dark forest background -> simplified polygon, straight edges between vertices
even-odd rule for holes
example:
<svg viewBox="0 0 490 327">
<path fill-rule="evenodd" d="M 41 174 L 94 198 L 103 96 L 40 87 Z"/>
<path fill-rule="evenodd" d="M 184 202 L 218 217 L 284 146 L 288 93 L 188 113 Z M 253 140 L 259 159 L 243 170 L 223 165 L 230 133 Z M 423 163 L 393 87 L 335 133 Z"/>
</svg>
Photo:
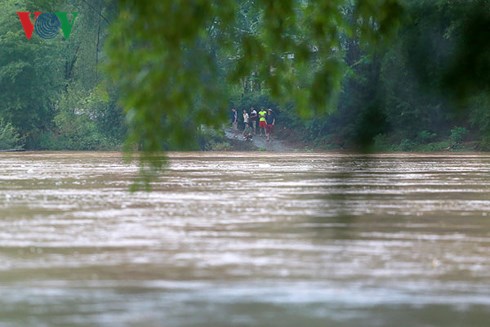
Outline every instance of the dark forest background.
<svg viewBox="0 0 490 327">
<path fill-rule="evenodd" d="M 284 7 L 265 6 L 257 1 L 222 1 L 218 18 L 230 15 L 230 19 L 199 21 L 194 17 L 211 17 L 218 9 L 201 1 L 186 2 L 189 18 L 183 8 L 166 7 L 167 1 L 36 1 L 2 0 L 0 15 L 0 149 L 55 150 L 119 150 L 125 145 L 167 149 L 213 149 L 213 144 L 225 143 L 220 126 L 229 122 L 228 113 L 232 106 L 242 109 L 269 107 L 276 111 L 280 135 L 318 148 L 378 151 L 490 150 L 490 103 L 489 99 L 490 51 L 488 36 L 490 29 L 489 1 L 414 0 L 408 1 L 319 1 L 314 5 L 306 1 L 284 1 Z M 45 40 L 36 35 L 27 41 L 16 11 L 78 11 L 72 35 L 66 40 L 61 33 L 55 39 Z M 170 18 L 158 17 L 160 11 L 184 15 L 173 22 L 177 32 L 159 22 Z M 291 78 L 303 85 L 308 92 L 288 99 L 287 94 L 297 92 Z M 180 114 L 158 113 L 154 122 L 150 113 L 157 113 L 163 107 L 178 112 L 180 102 L 185 109 Z M 196 34 L 177 34 L 193 24 L 203 26 Z M 174 38 L 185 39 L 191 35 L 192 47 L 173 42 Z M 280 43 L 265 33 L 279 27 Z M 288 19 L 276 22 L 277 17 L 288 17 L 293 12 L 298 21 L 290 24 Z M 316 40 L 334 34 L 324 48 Z M 264 59 L 271 60 L 266 69 L 254 65 Z M 276 79 L 288 69 L 292 72 L 288 79 Z M 177 60 L 170 51 L 173 44 L 179 49 Z M 312 24 L 301 30 L 300 18 Z M 263 51 L 275 47 L 274 58 Z M 321 111 L 314 108 L 319 102 L 327 103 Z M 396 17 L 386 25 L 389 31 L 382 30 L 389 17 Z M 340 26 L 332 31 L 324 30 L 325 26 Z M 320 31 L 318 35 L 311 34 L 316 25 Z M 180 130 L 176 133 L 159 132 L 170 129 Z M 158 58 L 160 46 L 165 60 Z M 312 100 L 301 103 L 301 95 Z M 290 46 L 296 43 L 306 45 L 302 48 Z M 234 13 L 224 12 L 228 4 Z M 247 55 L 254 58 L 247 66 Z M 302 49 L 310 49 L 303 57 Z"/>
</svg>

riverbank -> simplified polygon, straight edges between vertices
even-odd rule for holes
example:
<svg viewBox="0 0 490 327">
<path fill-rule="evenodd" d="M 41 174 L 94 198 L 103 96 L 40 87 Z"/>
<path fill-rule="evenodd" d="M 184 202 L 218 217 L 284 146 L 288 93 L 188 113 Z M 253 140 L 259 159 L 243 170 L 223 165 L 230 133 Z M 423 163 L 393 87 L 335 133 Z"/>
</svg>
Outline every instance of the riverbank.
<svg viewBox="0 0 490 327">
<path fill-rule="evenodd" d="M 421 153 L 435 153 L 446 152 L 450 153 L 471 152 L 487 152 L 488 150 L 475 141 L 456 141 L 452 139 L 444 140 L 436 142 L 420 143 L 413 140 L 405 140 L 398 144 L 392 144 L 388 142 L 382 137 L 376 138 L 372 146 L 362 149 L 352 145 L 346 145 L 341 142 L 334 142 L 330 140 L 311 142 L 306 141 L 301 133 L 294 130 L 283 127 L 276 130 L 270 143 L 266 141 L 265 136 L 255 135 L 251 141 L 245 141 L 240 131 L 236 135 L 231 128 L 225 129 L 224 134 L 225 134 L 224 145 L 221 142 L 219 148 L 209 150 L 250 151 L 292 152 L 313 152 L 336 151 L 358 152 L 379 153 L 398 153 L 402 152 Z"/>
<path fill-rule="evenodd" d="M 261 151 L 284 152 L 291 152 L 304 151 L 305 147 L 300 145 L 299 143 L 294 143 L 289 140 L 279 133 L 277 135 L 273 135 L 270 141 L 267 141 L 265 135 L 255 134 L 251 140 L 245 140 L 242 134 L 239 132 L 235 133 L 231 128 L 225 130 L 225 135 L 234 151 Z"/>
</svg>

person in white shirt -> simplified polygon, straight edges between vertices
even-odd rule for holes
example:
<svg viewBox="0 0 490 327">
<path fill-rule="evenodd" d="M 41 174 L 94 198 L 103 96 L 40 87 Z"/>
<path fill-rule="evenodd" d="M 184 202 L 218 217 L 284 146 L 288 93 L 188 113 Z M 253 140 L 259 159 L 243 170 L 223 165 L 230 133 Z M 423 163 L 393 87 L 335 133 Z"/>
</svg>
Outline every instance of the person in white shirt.
<svg viewBox="0 0 490 327">
<path fill-rule="evenodd" d="M 243 113 L 243 118 L 245 129 L 246 127 L 249 123 L 249 116 L 246 110 L 244 108 Z"/>
<path fill-rule="evenodd" d="M 254 107 L 251 107 L 250 111 L 249 120 L 251 125 L 253 129 L 253 133 L 255 136 L 256 132 L 257 122 L 258 118 L 258 114 Z"/>
</svg>

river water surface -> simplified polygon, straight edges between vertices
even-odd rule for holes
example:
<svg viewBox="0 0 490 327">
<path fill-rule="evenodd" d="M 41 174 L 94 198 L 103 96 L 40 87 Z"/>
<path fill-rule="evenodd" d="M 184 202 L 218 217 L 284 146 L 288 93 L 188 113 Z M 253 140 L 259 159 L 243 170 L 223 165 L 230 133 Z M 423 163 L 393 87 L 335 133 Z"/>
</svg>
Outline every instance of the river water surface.
<svg viewBox="0 0 490 327">
<path fill-rule="evenodd" d="M 150 193 L 131 193 L 127 191 L 138 167 L 124 164 L 119 153 L 2 153 L 0 157 L 0 326 L 382 326 L 490 326 L 490 154 L 392 155 L 365 155 L 284 153 L 172 153 L 168 169 Z"/>
</svg>

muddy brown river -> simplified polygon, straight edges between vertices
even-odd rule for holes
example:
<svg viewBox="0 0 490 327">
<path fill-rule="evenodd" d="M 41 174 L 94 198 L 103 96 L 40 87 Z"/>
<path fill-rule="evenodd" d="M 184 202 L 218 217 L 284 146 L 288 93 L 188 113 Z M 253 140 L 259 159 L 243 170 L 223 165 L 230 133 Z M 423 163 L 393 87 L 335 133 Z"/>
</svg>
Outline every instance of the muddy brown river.
<svg viewBox="0 0 490 327">
<path fill-rule="evenodd" d="M 127 192 L 132 180 L 137 173 L 137 166 L 125 164 L 119 153 L 0 153 L 0 326 L 213 326 L 301 327 L 346 326 L 490 326 L 490 154 L 408 154 L 368 155 L 293 153 L 172 153 L 168 170 L 155 185 L 153 192 Z"/>
</svg>

